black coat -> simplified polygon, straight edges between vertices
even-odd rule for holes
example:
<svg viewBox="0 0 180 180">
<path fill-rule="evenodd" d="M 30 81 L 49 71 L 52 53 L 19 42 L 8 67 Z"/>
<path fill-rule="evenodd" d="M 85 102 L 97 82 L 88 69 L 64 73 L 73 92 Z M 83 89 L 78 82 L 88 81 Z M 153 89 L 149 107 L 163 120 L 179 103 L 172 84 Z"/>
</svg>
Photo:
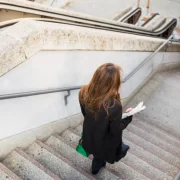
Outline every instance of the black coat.
<svg viewBox="0 0 180 180">
<path fill-rule="evenodd" d="M 117 161 L 117 154 L 121 154 L 121 148 L 117 147 L 121 147 L 122 141 L 122 133 L 123 131 L 132 120 L 132 116 L 124 119 L 120 119 L 122 118 L 122 107 L 119 101 L 115 100 L 115 105 L 112 107 L 108 109 L 109 114 L 107 117 L 107 113 L 102 106 L 96 116 L 96 121 L 93 114 L 92 112 L 91 112 L 85 107 L 80 103 L 82 114 L 84 115 L 83 132 L 82 143 L 83 147 L 88 153 L 92 154 L 97 157 L 101 158 L 107 162 L 111 163 L 111 164 Z"/>
</svg>

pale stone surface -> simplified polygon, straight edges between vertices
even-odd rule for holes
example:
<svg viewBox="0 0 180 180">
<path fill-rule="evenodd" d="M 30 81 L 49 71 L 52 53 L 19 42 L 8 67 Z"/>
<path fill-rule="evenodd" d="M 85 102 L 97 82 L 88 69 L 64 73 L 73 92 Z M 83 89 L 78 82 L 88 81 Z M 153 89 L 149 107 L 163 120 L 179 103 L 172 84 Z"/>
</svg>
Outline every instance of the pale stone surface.
<svg viewBox="0 0 180 180">
<path fill-rule="evenodd" d="M 0 50 L 0 77 L 4 74 L 39 51 L 45 49 L 53 49 L 70 50 L 74 49 L 89 50 L 105 50 L 114 51 L 112 50 L 121 51 L 154 51 L 164 40 L 146 37 L 132 35 L 120 33 L 115 33 L 78 27 L 48 23 L 38 22 L 30 20 L 22 20 L 17 24 L 13 26 L 8 28 L 0 33 Z"/>
<path fill-rule="evenodd" d="M 59 133 L 63 132 L 66 128 L 70 127 L 73 128 L 77 126 L 77 124 L 81 123 L 82 121 L 82 115 L 80 114 L 76 114 L 78 115 L 71 116 L 67 118 L 59 120 L 37 128 L 33 129 L 32 129 L 29 131 L 24 132 L 20 134 L 15 135 L 11 137 L 0 140 L 0 160 L 1 160 L 5 157 L 17 147 L 20 147 L 24 149 L 28 148 L 36 139 L 43 140 L 45 140 L 54 133 Z"/>
</svg>

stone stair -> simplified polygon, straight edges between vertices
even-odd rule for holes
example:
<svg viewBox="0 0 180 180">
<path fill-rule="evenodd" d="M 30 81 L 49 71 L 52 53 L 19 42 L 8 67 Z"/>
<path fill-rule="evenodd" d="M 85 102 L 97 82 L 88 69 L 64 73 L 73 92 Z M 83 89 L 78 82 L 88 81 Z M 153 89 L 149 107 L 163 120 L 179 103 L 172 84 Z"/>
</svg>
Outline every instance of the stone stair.
<svg viewBox="0 0 180 180">
<path fill-rule="evenodd" d="M 165 125 L 162 121 L 162 126 L 153 124 L 147 119 L 146 121 L 142 114 L 134 117 L 132 122 L 124 132 L 123 135 L 123 141 L 130 146 L 127 156 L 117 163 L 113 164 L 114 165 L 107 164 L 106 168 L 102 168 L 98 175 L 94 176 L 91 173 L 92 155 L 87 158 L 77 153 L 75 149 L 79 141 L 82 130 L 82 123 L 74 129 L 67 129 L 61 134 L 54 134 L 44 141 L 37 140 L 26 149 L 17 148 L 0 163 L 0 180 L 58 180 L 62 179 L 67 180 L 87 180 L 85 179 L 113 180 L 119 179 L 128 180 L 180 180 L 180 176 L 176 176 L 180 170 L 180 139 L 178 135 L 178 132 L 173 134 L 166 131 Z M 154 90 L 151 85 L 147 84 L 135 98 L 129 104 L 134 104 L 144 97 L 145 102 L 147 98 L 141 94 L 148 91 L 150 97 L 150 92 L 154 92 L 154 98 L 157 97 L 157 93 L 158 91 L 163 96 L 162 92 L 158 90 L 159 85 L 152 78 L 151 83 L 156 86 Z M 173 83 L 168 79 L 170 75 L 167 76 L 165 83 Z M 178 88 L 173 87 L 175 91 L 179 92 Z M 176 71 L 176 78 L 180 76 Z M 171 93 L 168 98 L 167 94 L 165 98 L 170 99 Z M 161 76 L 157 76 L 159 80 Z M 163 74 L 164 78 L 165 74 Z"/>
<path fill-rule="evenodd" d="M 8 155 L 0 165 L 0 179 L 18 180 L 23 179 L 28 180 L 71 179 L 98 179 L 113 180 L 117 179 L 136 180 L 147 179 L 156 180 L 172 180 L 178 172 L 180 168 L 180 160 L 179 156 L 180 152 L 179 143 L 175 137 L 169 135 L 163 131 L 159 131 L 146 122 L 135 119 L 129 127 L 124 132 L 124 142 L 129 145 L 131 148 L 127 156 L 119 162 L 112 165 L 108 164 L 106 168 L 103 168 L 97 176 L 92 176 L 90 172 L 92 157 L 86 158 L 77 153 L 75 149 L 80 137 L 82 131 L 82 127 L 81 123 L 76 129 L 66 129 L 61 135 L 55 134 L 50 137 L 44 142 L 38 140 L 32 144 L 29 148 L 24 151 L 18 148 Z M 171 143 L 168 143 L 169 139 Z M 146 131 L 141 129 L 146 129 Z"/>
</svg>

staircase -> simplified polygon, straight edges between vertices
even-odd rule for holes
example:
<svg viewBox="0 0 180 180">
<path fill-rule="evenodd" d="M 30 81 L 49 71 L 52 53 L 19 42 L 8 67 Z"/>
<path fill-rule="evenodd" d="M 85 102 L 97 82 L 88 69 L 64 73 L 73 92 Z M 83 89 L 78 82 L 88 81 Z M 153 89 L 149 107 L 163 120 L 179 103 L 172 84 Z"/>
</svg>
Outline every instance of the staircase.
<svg viewBox="0 0 180 180">
<path fill-rule="evenodd" d="M 72 180 L 89 179 L 112 180 L 120 179 L 129 180 L 173 180 L 176 176 L 176 180 L 180 179 L 177 175 L 180 170 L 180 124 L 178 120 L 180 116 L 179 111 L 175 111 L 176 109 L 180 108 L 180 84 L 178 83 L 180 79 L 180 70 L 175 70 L 156 74 L 132 100 L 128 106 L 134 105 L 141 100 L 143 100 L 147 106 L 147 110 L 135 116 L 132 122 L 124 132 L 123 136 L 124 142 L 130 146 L 130 149 L 126 157 L 114 165 L 107 164 L 106 168 L 103 168 L 98 175 L 92 176 L 90 172 L 92 157 L 86 158 L 77 153 L 75 149 L 80 138 L 80 134 L 82 131 L 82 123 L 74 129 L 67 129 L 61 135 L 55 134 L 53 135 L 43 142 L 38 140 L 33 143 L 28 149 L 24 150 L 17 148 L 0 163 L 0 180 L 53 180 L 67 179 Z M 167 113 L 169 114 L 169 118 L 167 117 Z M 176 112 L 176 114 L 170 114 Z"/>
</svg>

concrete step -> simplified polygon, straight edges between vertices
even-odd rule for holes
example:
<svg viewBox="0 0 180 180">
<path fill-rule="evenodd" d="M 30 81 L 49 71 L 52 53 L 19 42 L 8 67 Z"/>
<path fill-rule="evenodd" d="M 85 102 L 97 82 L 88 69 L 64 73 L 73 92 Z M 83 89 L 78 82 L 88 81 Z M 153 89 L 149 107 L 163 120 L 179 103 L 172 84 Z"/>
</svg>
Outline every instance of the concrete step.
<svg viewBox="0 0 180 180">
<path fill-rule="evenodd" d="M 92 161 L 90 159 L 83 156 L 77 153 L 75 149 L 76 147 L 76 145 L 69 144 L 65 144 L 67 143 L 61 136 L 57 135 L 54 135 L 50 137 L 45 143 L 46 144 L 53 149 L 58 153 L 63 155 L 66 158 L 71 161 L 72 161 L 73 164 L 80 167 L 86 171 L 87 173 L 91 173 L 91 165 Z M 104 167 L 96 176 L 97 179 L 104 180 L 114 180 L 119 179 L 119 177 L 113 174 L 106 169 Z M 79 137 L 78 138 L 79 140 Z"/>
<path fill-rule="evenodd" d="M 19 177 L 11 171 L 5 166 L 1 163 L 0 164 L 0 180 L 21 180 L 21 178 Z"/>
<path fill-rule="evenodd" d="M 130 131 L 126 130 L 125 130 L 123 134 L 123 137 L 129 141 L 133 142 L 133 143 L 156 156 L 170 164 L 176 167 L 176 168 L 180 168 L 180 163 L 179 158 L 178 158 L 170 153 L 149 142 L 141 137 L 136 135 Z"/>
<path fill-rule="evenodd" d="M 134 118 L 132 122 L 132 124 L 142 129 L 150 134 L 151 134 L 157 138 L 162 140 L 166 142 L 168 142 L 168 144 L 170 144 L 177 149 L 180 149 L 180 138 L 179 140 L 175 137 L 168 133 L 160 129 L 155 126 L 152 125 L 145 121 L 139 120 Z"/>
<path fill-rule="evenodd" d="M 36 161 L 29 156 L 23 151 L 21 149 L 17 148 L 17 149 L 7 156 L 3 162 L 4 165 L 21 178 L 25 180 L 52 180 L 57 179 L 55 180 L 60 180 L 60 178 L 59 178 L 53 174 Z"/>
<path fill-rule="evenodd" d="M 179 83 L 177 83 L 179 80 L 179 76 L 176 74 L 179 74 L 180 70 L 178 69 L 179 70 L 170 71 L 166 71 L 158 73 L 154 76 L 153 75 L 152 80 L 158 81 L 160 83 L 166 84 L 168 88 L 169 87 L 173 87 L 174 88 L 169 88 L 169 90 L 173 90 L 175 88 L 180 90 L 180 88 Z"/>
<path fill-rule="evenodd" d="M 164 150 L 153 144 L 147 140 L 137 135 L 136 135 L 132 132 L 128 130 L 125 130 L 123 134 L 123 137 L 129 141 L 130 141 L 151 153 L 163 160 L 172 165 L 178 168 L 180 168 L 180 159 L 172 154 Z M 77 128 L 76 126 L 75 132 L 80 135 L 82 132 L 82 124 L 80 124 Z M 146 144 L 147 142 L 147 146 L 146 148 Z M 153 147 L 153 148 L 151 147 L 152 145 Z M 175 138 L 174 136 L 173 138 Z M 159 131 L 160 133 L 160 130 Z"/>
<path fill-rule="evenodd" d="M 79 136 L 82 132 L 82 128 L 83 130 L 82 124 L 81 124 L 75 128 L 74 130 Z"/>
<path fill-rule="evenodd" d="M 150 179 L 140 173 L 130 166 L 127 165 L 122 162 L 121 163 L 117 163 L 110 165 L 111 164 L 107 164 L 107 168 L 118 174 L 120 178 L 122 178 L 124 180 L 150 180 Z"/>
<path fill-rule="evenodd" d="M 130 148 L 129 152 L 139 158 L 146 162 L 157 169 L 158 169 L 168 176 L 173 177 L 178 173 L 179 169 L 163 160 L 149 152 L 138 146 L 130 141 L 129 141 L 125 139 L 124 138 L 124 143 L 130 146 Z"/>
<path fill-rule="evenodd" d="M 168 180 L 172 180 L 172 177 L 169 176 L 158 169 L 156 167 L 152 166 L 142 159 L 141 159 L 137 156 L 130 153 L 128 153 L 126 157 L 121 160 L 121 161 L 117 163 L 117 165 L 121 163 L 122 162 L 127 165 L 131 167 L 148 178 L 150 179 L 157 180 L 164 180 L 164 179 Z"/>
<path fill-rule="evenodd" d="M 115 166 L 122 166 L 121 164 L 122 162 L 132 168 L 145 176 L 150 179 L 154 179 L 154 180 L 158 178 L 159 180 L 162 179 L 162 180 L 167 179 L 173 179 L 169 175 L 155 167 L 150 164 L 142 158 L 140 158 L 134 154 L 130 153 L 128 153 L 128 155 L 119 162 L 115 164 L 117 165 Z M 71 138 L 71 142 L 74 141 L 75 137 L 74 139 L 73 134 L 66 131 L 63 136 L 65 137 L 66 135 L 66 140 L 69 141 L 70 141 Z M 82 126 L 81 125 L 76 128 L 77 132 L 78 133 L 82 132 L 81 131 Z M 69 133 L 69 137 L 68 134 L 68 133 Z"/>
<path fill-rule="evenodd" d="M 151 133 L 149 133 L 143 129 L 138 126 L 139 125 L 134 125 L 135 123 L 131 124 L 130 124 L 127 129 L 138 136 L 146 140 L 147 141 L 148 141 L 162 149 L 170 153 L 175 156 L 175 157 L 180 158 L 180 154 L 180 149 L 175 147 L 176 146 L 173 146 L 167 142 L 164 141 L 155 136 Z M 180 160 L 179 158 L 179 163 L 180 161 Z"/>
<path fill-rule="evenodd" d="M 123 158 L 123 160 L 117 163 L 116 164 L 115 169 L 112 168 L 111 165 L 107 165 L 110 169 L 116 172 L 121 177 L 119 178 L 126 179 L 132 179 L 132 174 L 130 177 L 129 175 L 129 169 L 131 169 L 130 171 L 133 172 L 133 179 L 139 177 L 137 178 L 150 179 L 156 177 L 151 174 L 152 172 L 156 172 L 160 174 L 164 174 L 163 173 L 156 169 L 152 167 L 148 166 L 148 164 L 140 159 L 139 159 L 135 157 L 130 154 L 129 157 L 127 157 L 125 161 Z M 72 130 L 66 130 L 62 135 L 63 138 L 66 143 L 73 145 L 77 145 L 80 138 L 80 136 L 79 136 L 71 131 Z M 126 172 L 125 174 L 121 173 L 122 169 L 122 166 L 125 172 Z M 150 169 L 149 171 L 146 170 L 146 167 L 147 167 Z M 138 166 L 138 164 L 142 164 L 142 167 Z M 150 174 L 150 171 L 152 169 L 151 173 Z M 127 166 L 124 166 L 125 165 Z M 146 171 L 146 174 L 145 172 Z"/>
<path fill-rule="evenodd" d="M 75 180 L 80 179 L 78 180 L 84 179 L 82 180 L 94 179 L 92 176 L 87 173 L 82 169 L 76 166 L 70 161 L 68 160 L 64 157 L 56 152 L 51 148 L 45 144 L 39 141 L 37 141 L 31 145 L 26 151 L 29 154 L 35 159 L 42 164 L 47 168 L 51 170 L 53 173 L 57 175 L 63 179 L 70 180 Z"/>
<path fill-rule="evenodd" d="M 130 102 L 127 107 L 130 106 L 134 107 L 135 105 L 141 101 L 145 101 L 144 102 L 147 107 L 146 110 L 136 115 L 136 117 L 140 120 L 147 122 L 153 126 L 157 127 L 157 128 L 162 130 L 171 136 L 175 136 L 174 137 L 173 139 L 177 139 L 179 145 L 180 143 L 180 133 L 178 127 L 180 127 L 180 123 L 179 119 L 180 115 L 179 111 L 180 103 L 180 87 L 178 83 L 178 79 L 174 80 L 175 76 L 171 74 L 164 73 L 160 73 L 153 77 Z"/>
</svg>

